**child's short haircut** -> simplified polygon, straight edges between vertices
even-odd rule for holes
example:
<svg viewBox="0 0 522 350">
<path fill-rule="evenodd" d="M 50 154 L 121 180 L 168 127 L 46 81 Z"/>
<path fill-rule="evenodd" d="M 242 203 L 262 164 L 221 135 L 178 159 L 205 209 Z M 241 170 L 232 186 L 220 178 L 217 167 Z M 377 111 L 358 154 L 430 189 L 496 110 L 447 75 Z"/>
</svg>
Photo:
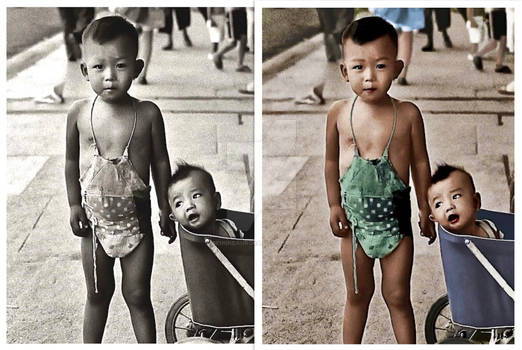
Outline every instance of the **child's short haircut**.
<svg viewBox="0 0 522 350">
<path fill-rule="evenodd" d="M 436 170 L 433 174 L 431 178 L 431 183 L 432 185 L 445 179 L 448 178 L 451 173 L 455 171 L 459 171 L 467 175 L 472 186 L 473 192 L 477 192 L 476 191 L 473 179 L 470 173 L 469 173 L 461 167 L 457 166 L 450 165 L 445 163 L 439 164 Z"/>
<path fill-rule="evenodd" d="M 84 31 L 82 37 L 82 43 L 85 43 L 90 40 L 102 45 L 107 42 L 119 38 L 125 38 L 133 45 L 133 51 L 137 56 L 138 50 L 138 34 L 135 27 L 129 22 L 121 16 L 105 16 L 107 17 L 102 17 L 91 22 Z"/>
<path fill-rule="evenodd" d="M 176 162 L 177 168 L 173 173 L 170 179 L 168 185 L 168 189 L 177 182 L 186 178 L 189 176 L 190 172 L 195 171 L 200 172 L 203 176 L 206 183 L 211 193 L 215 193 L 216 189 L 215 190 L 215 185 L 211 174 L 201 166 L 194 165 L 187 163 L 183 161 Z"/>
<path fill-rule="evenodd" d="M 382 18 L 377 16 L 370 16 L 368 17 L 364 17 L 350 23 L 344 30 L 341 37 L 341 44 L 344 48 L 344 43 L 349 39 L 358 45 L 362 45 L 387 35 L 391 39 L 393 44 L 396 49 L 398 48 L 398 36 L 394 27 L 388 22 Z"/>
</svg>

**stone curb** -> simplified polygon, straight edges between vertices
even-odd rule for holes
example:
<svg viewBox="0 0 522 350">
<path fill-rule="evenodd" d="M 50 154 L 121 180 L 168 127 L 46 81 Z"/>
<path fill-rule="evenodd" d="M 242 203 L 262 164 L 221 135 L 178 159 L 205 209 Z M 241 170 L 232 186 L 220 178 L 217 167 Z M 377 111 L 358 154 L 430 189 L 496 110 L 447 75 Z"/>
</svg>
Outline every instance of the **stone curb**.
<svg viewBox="0 0 522 350">
<path fill-rule="evenodd" d="M 61 31 L 60 32 L 29 47 L 25 50 L 8 59 L 6 63 L 7 77 L 8 80 L 12 78 L 21 71 L 29 67 L 58 48 L 59 46 L 63 44 L 63 35 Z"/>
<path fill-rule="evenodd" d="M 300 60 L 322 45 L 323 45 L 323 37 L 322 33 L 320 33 L 295 45 L 275 56 L 266 61 L 262 64 L 263 82 L 267 81 L 274 77 L 278 73 L 297 63 Z"/>
</svg>

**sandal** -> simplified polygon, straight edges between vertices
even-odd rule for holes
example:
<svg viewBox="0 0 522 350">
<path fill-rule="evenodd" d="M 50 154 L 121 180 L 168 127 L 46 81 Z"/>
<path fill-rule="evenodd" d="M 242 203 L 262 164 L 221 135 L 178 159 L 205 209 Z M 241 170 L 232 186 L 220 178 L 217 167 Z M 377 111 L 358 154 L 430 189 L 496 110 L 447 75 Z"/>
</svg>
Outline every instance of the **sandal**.
<svg viewBox="0 0 522 350">
<path fill-rule="evenodd" d="M 510 96 L 514 95 L 514 91 L 509 90 L 504 87 L 497 89 L 497 92 L 502 95 L 510 95 Z"/>
<path fill-rule="evenodd" d="M 495 72 L 499 73 L 510 74 L 512 73 L 511 69 L 507 66 L 503 65 L 499 66 L 498 65 L 495 69 Z"/>
<path fill-rule="evenodd" d="M 64 98 L 56 93 L 56 92 L 53 91 L 48 95 L 40 97 L 34 99 L 34 102 L 40 104 L 60 104 L 64 103 Z"/>
<path fill-rule="evenodd" d="M 400 77 L 398 80 L 398 84 L 404 86 L 410 85 L 409 84 L 405 77 Z"/>
<path fill-rule="evenodd" d="M 222 70 L 223 68 L 223 62 L 221 57 L 215 54 L 214 54 L 212 58 L 213 62 L 215 66 L 218 70 Z"/>
<path fill-rule="evenodd" d="M 298 105 L 300 104 L 313 105 L 321 105 L 325 104 L 325 101 L 323 97 L 318 94 L 317 94 L 315 90 L 313 90 L 312 93 L 302 98 L 298 99 L 297 99 L 293 102 Z"/>
<path fill-rule="evenodd" d="M 241 66 L 236 68 L 236 72 L 241 72 L 250 73 L 251 71 L 251 70 L 248 66 L 244 65 Z"/>
</svg>

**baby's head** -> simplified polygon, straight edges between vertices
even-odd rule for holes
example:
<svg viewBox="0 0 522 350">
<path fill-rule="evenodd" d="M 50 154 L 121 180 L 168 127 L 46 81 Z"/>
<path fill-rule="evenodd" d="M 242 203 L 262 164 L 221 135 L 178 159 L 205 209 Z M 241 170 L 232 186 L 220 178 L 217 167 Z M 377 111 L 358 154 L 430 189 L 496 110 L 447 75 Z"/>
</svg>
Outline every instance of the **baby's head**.
<svg viewBox="0 0 522 350">
<path fill-rule="evenodd" d="M 185 163 L 180 161 L 170 179 L 168 187 L 168 199 L 172 213 L 177 221 L 186 228 L 196 233 L 212 233 L 216 219 L 216 215 L 221 206 L 221 198 L 219 192 L 216 191 L 213 179 L 210 173 L 201 167 Z"/>
<path fill-rule="evenodd" d="M 428 190 L 428 201 L 431 212 L 430 219 L 438 223 L 448 231 L 458 234 L 472 234 L 475 223 L 475 216 L 481 205 L 480 193 L 476 192 L 472 176 L 462 168 L 445 164 L 441 164 L 436 170 L 432 176 L 431 181 L 431 185 Z"/>
<path fill-rule="evenodd" d="M 131 85 L 133 79 L 137 77 L 143 68 L 143 60 L 137 59 L 138 49 L 138 35 L 136 29 L 130 22 L 119 16 L 108 16 L 97 19 L 90 23 L 84 31 L 82 37 L 82 60 L 81 69 L 84 76 L 90 83 L 93 90 L 104 100 L 113 101 L 125 96 Z"/>
<path fill-rule="evenodd" d="M 340 66 L 343 77 L 349 83 L 356 94 L 365 100 L 374 101 L 386 96 L 392 81 L 398 76 L 404 65 L 402 61 L 397 60 L 398 42 L 398 34 L 392 25 L 380 17 L 370 16 L 353 21 L 343 32 L 341 40 L 343 58 Z"/>
</svg>

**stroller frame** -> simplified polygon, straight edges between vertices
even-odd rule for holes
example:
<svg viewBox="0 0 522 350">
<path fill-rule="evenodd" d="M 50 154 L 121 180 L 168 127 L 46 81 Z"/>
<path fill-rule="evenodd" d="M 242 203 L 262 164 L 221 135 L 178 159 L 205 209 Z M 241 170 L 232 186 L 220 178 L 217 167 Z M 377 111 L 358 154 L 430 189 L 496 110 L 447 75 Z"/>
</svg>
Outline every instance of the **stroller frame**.
<svg viewBox="0 0 522 350">
<path fill-rule="evenodd" d="M 188 293 L 177 299 L 172 306 L 167 316 L 165 327 L 167 342 L 200 343 L 214 343 L 218 342 L 241 343 L 253 342 L 254 333 L 253 328 L 253 304 L 254 298 L 253 273 L 254 218 L 252 213 L 240 212 L 222 209 L 218 213 L 218 218 L 228 218 L 235 222 L 237 227 L 246 234 L 244 238 L 229 238 L 205 234 L 196 234 L 179 225 L 179 233 L 183 264 Z"/>
</svg>

